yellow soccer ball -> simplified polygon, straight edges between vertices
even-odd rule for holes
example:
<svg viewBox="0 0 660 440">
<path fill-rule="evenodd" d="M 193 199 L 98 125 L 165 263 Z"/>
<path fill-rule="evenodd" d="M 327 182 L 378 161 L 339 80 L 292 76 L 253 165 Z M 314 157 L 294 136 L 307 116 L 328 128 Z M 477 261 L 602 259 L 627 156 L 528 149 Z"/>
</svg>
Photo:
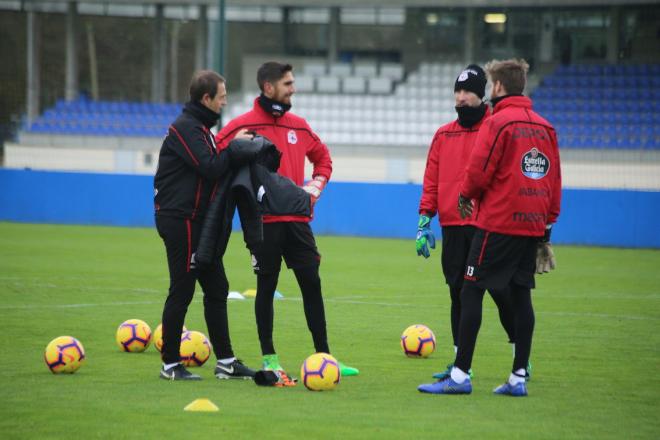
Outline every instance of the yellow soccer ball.
<svg viewBox="0 0 660 440">
<path fill-rule="evenodd" d="M 435 337 L 432 331 L 425 325 L 418 324 L 416 325 L 412 325 L 405 329 L 401 337 L 400 344 L 405 355 L 409 357 L 418 357 L 425 358 L 432 354 L 435 349 L 436 343 Z"/>
<path fill-rule="evenodd" d="M 129 319 L 121 324 L 118 328 L 116 334 L 116 341 L 121 350 L 127 352 L 143 352 L 149 345 L 151 341 L 152 333 L 148 324 L 141 320 L 137 319 Z"/>
<path fill-rule="evenodd" d="M 61 373 L 74 373 L 84 364 L 85 358 L 85 351 L 83 346 L 76 338 L 69 336 L 61 336 L 52 340 L 45 349 L 44 358 L 46 364 L 52 373 L 56 374 Z"/>
<path fill-rule="evenodd" d="M 181 362 L 188 367 L 198 367 L 203 365 L 207 361 L 210 356 L 211 346 L 206 336 L 202 333 L 198 331 L 187 331 L 182 334 L 180 349 Z"/>
<path fill-rule="evenodd" d="M 303 383 L 308 390 L 315 391 L 325 391 L 334 389 L 339 384 L 341 376 L 340 369 L 338 362 L 332 355 L 325 353 L 316 353 L 309 356 L 302 365 L 300 373 Z"/>
<path fill-rule="evenodd" d="M 155 348 L 160 352 L 162 352 L 162 347 L 163 343 L 162 336 L 162 323 L 161 322 L 156 328 L 153 333 L 153 340 Z M 186 332 L 188 330 L 187 329 L 184 324 L 182 331 L 182 334 Z"/>
</svg>

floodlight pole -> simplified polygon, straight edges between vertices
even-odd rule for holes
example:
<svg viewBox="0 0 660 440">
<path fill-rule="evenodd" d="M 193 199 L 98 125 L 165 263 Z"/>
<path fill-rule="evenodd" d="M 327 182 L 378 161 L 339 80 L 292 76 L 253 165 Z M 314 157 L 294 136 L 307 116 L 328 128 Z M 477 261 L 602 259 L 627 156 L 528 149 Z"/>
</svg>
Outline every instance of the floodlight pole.
<svg viewBox="0 0 660 440">
<path fill-rule="evenodd" d="M 218 45 L 217 54 L 217 62 L 216 64 L 217 72 L 224 76 L 225 71 L 226 38 L 227 34 L 226 29 L 227 25 L 226 18 L 226 9 L 225 0 L 219 0 L 218 5 L 218 17 L 217 36 L 216 41 Z M 218 127 L 223 127 L 223 116 L 221 111 L 218 123 Z"/>
<path fill-rule="evenodd" d="M 226 38 L 227 33 L 226 30 L 227 23 L 226 22 L 226 9 L 225 0 L 219 0 L 218 5 L 218 16 L 217 41 L 218 45 L 217 56 L 217 61 L 216 65 L 218 73 L 224 76 L 225 64 Z"/>
<path fill-rule="evenodd" d="M 30 124 L 39 116 L 40 90 L 40 29 L 39 18 L 36 12 L 31 8 L 27 13 L 27 104 L 27 123 Z"/>
</svg>

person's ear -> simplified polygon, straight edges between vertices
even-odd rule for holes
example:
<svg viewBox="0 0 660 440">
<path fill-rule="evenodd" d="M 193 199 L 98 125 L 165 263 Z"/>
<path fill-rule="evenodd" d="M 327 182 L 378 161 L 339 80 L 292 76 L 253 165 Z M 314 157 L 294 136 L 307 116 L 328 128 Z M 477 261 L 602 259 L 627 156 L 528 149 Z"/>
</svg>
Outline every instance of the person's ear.
<svg viewBox="0 0 660 440">
<path fill-rule="evenodd" d="M 271 97 L 274 91 L 274 87 L 272 83 L 268 82 L 264 82 L 264 94 Z"/>
</svg>

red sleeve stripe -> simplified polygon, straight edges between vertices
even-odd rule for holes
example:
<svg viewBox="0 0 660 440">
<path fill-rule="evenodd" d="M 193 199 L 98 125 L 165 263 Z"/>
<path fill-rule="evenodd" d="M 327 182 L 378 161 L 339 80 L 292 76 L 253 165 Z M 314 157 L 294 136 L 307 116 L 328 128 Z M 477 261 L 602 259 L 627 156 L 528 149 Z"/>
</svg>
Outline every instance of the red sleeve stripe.
<svg viewBox="0 0 660 440">
<path fill-rule="evenodd" d="M 190 156 L 193 162 L 196 166 L 199 166 L 199 162 L 190 149 L 187 144 L 179 133 L 173 125 L 171 125 L 170 128 L 175 134 Z"/>
<path fill-rule="evenodd" d="M 191 219 L 194 219 L 196 215 L 199 205 L 200 198 L 202 185 L 202 179 L 198 177 L 197 182 L 197 186 L 195 198 L 195 203 L 192 214 Z"/>
</svg>

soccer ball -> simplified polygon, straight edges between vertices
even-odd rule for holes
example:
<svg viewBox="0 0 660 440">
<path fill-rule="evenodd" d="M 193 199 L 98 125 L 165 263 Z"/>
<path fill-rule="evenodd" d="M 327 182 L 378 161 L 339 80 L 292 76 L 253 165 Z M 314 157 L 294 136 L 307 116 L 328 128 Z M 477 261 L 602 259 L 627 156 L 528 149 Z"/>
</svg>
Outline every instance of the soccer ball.
<svg viewBox="0 0 660 440">
<path fill-rule="evenodd" d="M 163 343 L 162 336 L 162 323 L 161 322 L 156 328 L 153 333 L 153 339 L 155 348 L 160 352 L 162 352 L 162 347 Z M 187 329 L 184 324 L 182 330 L 182 334 L 186 332 L 188 330 Z"/>
<path fill-rule="evenodd" d="M 196 331 L 187 331 L 182 334 L 180 349 L 181 362 L 188 367 L 195 367 L 202 366 L 207 361 L 210 356 L 211 348 L 209 341 L 203 333 Z"/>
<path fill-rule="evenodd" d="M 150 327 L 144 321 L 137 319 L 129 319 L 121 324 L 118 328 L 116 334 L 116 342 L 122 351 L 131 352 L 143 352 L 150 345 L 152 333 Z"/>
<path fill-rule="evenodd" d="M 334 389 L 339 384 L 341 375 L 338 361 L 331 355 L 323 352 L 313 354 L 307 358 L 302 365 L 300 374 L 304 385 L 308 390 L 315 391 L 325 391 Z"/>
<path fill-rule="evenodd" d="M 417 325 L 413 325 L 406 328 L 401 337 L 401 346 L 405 355 L 409 357 L 420 357 L 425 358 L 432 354 L 435 349 L 436 341 L 434 334 L 427 326 L 419 324 Z"/>
<path fill-rule="evenodd" d="M 46 364 L 52 373 L 56 374 L 61 373 L 74 373 L 84 364 L 85 358 L 85 351 L 83 346 L 76 338 L 69 336 L 61 336 L 52 340 L 47 346 L 44 353 L 44 359 Z"/>
</svg>

